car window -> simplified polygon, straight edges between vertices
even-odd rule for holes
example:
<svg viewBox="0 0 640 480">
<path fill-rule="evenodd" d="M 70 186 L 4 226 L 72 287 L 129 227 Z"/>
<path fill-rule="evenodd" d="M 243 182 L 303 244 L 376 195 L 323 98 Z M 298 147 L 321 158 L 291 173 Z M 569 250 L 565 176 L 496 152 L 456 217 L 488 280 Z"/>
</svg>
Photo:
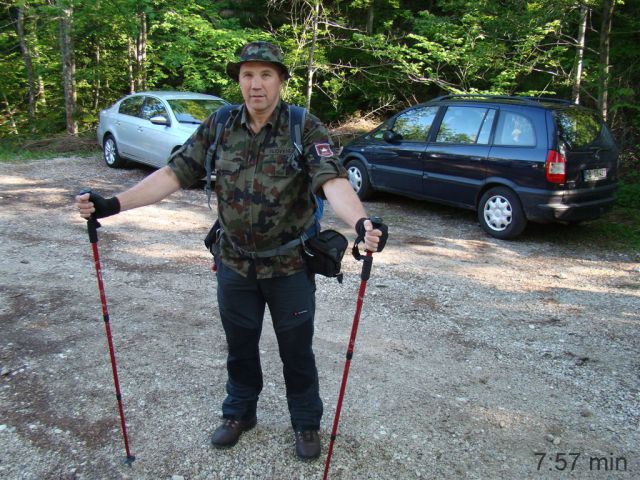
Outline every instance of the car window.
<svg viewBox="0 0 640 480">
<path fill-rule="evenodd" d="M 378 140 L 382 140 L 383 138 L 385 128 L 381 128 L 379 129 L 378 129 L 369 136 L 369 138 L 377 139 Z"/>
<path fill-rule="evenodd" d="M 489 140 L 489 135 L 495 114 L 495 110 L 486 108 L 459 106 L 449 106 L 442 121 L 435 142 L 444 143 L 469 144 L 487 144 Z"/>
<path fill-rule="evenodd" d="M 190 123 L 199 124 L 211 114 L 220 108 L 225 102 L 221 100 L 207 99 L 196 99 L 182 98 L 180 99 L 175 99 L 167 100 L 177 120 L 182 123 Z"/>
<path fill-rule="evenodd" d="M 141 116 L 141 108 L 144 101 L 144 96 L 137 96 L 135 97 L 128 98 L 122 101 L 119 107 L 119 113 L 132 116 L 139 117 Z"/>
<path fill-rule="evenodd" d="M 371 132 L 367 134 L 364 138 L 367 139 L 373 139 L 382 140 L 383 138 L 384 132 L 389 128 L 390 120 L 387 120 L 384 122 Z"/>
<path fill-rule="evenodd" d="M 483 121 L 476 143 L 479 144 L 488 144 L 489 142 L 492 128 L 496 114 L 496 110 L 492 109 L 488 109 Z"/>
<path fill-rule="evenodd" d="M 505 146 L 536 146 L 536 137 L 534 127 L 530 119 L 523 115 L 516 113 L 502 110 L 500 114 L 496 131 L 494 144 Z"/>
<path fill-rule="evenodd" d="M 579 108 L 567 108 L 569 109 L 553 112 L 559 128 L 560 139 L 565 142 L 570 149 L 574 149 L 595 144 L 601 144 L 604 146 L 611 146 L 613 141 L 607 129 L 599 118 L 595 112 Z"/>
<path fill-rule="evenodd" d="M 397 117 L 393 126 L 393 131 L 402 136 L 402 140 L 417 141 L 425 141 L 439 107 L 424 107 L 422 108 L 415 108 L 401 114 Z"/>
<path fill-rule="evenodd" d="M 168 119 L 169 118 L 166 109 L 163 104 L 159 99 L 152 97 L 146 97 L 142 109 L 142 118 L 147 119 L 147 120 L 155 116 L 163 116 Z"/>
</svg>

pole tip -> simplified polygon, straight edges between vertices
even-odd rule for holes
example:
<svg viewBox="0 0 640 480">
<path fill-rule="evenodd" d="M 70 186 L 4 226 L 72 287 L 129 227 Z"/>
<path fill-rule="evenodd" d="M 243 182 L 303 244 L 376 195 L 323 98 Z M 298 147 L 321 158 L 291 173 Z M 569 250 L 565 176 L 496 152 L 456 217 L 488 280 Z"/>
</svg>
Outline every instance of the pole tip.
<svg viewBox="0 0 640 480">
<path fill-rule="evenodd" d="M 131 467 L 136 458 L 134 455 L 127 455 L 126 459 L 124 461 L 125 464 Z"/>
</svg>

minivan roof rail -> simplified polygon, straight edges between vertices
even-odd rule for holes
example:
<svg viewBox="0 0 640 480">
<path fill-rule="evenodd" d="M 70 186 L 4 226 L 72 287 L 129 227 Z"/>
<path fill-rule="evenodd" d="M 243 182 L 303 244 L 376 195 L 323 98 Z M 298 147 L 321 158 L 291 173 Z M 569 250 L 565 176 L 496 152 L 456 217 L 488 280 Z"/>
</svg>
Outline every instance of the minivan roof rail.
<svg viewBox="0 0 640 480">
<path fill-rule="evenodd" d="M 429 101 L 434 102 L 450 99 L 461 98 L 477 98 L 496 99 L 515 100 L 519 100 L 526 104 L 533 105 L 537 104 L 542 101 L 566 104 L 572 104 L 572 102 L 568 100 L 550 97 L 516 96 L 518 95 L 499 95 L 476 93 L 478 94 L 449 94 L 437 97 Z"/>
</svg>

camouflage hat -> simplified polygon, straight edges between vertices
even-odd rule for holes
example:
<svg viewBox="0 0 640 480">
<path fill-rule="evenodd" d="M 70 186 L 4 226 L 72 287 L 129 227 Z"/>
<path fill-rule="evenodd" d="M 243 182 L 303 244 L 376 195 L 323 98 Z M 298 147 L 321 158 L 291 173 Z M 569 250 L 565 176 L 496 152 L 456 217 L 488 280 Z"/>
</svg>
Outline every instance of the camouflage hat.
<svg viewBox="0 0 640 480">
<path fill-rule="evenodd" d="M 283 63 L 284 59 L 283 54 L 280 48 L 268 42 L 262 41 L 255 41 L 244 46 L 239 56 L 240 62 L 231 62 L 227 64 L 226 70 L 228 75 L 238 83 L 240 67 L 244 62 L 263 62 L 272 63 L 278 66 L 284 74 L 286 79 L 291 78 L 287 68 Z"/>
</svg>

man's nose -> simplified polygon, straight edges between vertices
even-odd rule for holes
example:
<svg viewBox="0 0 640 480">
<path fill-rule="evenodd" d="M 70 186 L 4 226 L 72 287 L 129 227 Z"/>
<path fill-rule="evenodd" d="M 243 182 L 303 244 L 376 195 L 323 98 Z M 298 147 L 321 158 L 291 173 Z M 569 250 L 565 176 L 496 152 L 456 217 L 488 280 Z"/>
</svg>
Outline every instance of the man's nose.
<svg viewBox="0 0 640 480">
<path fill-rule="evenodd" d="M 253 89 L 257 89 L 261 88 L 262 81 L 261 80 L 259 77 L 254 77 L 251 82 L 251 88 Z"/>
</svg>

